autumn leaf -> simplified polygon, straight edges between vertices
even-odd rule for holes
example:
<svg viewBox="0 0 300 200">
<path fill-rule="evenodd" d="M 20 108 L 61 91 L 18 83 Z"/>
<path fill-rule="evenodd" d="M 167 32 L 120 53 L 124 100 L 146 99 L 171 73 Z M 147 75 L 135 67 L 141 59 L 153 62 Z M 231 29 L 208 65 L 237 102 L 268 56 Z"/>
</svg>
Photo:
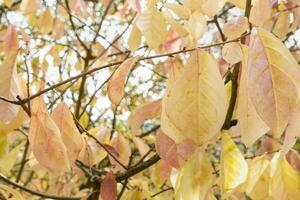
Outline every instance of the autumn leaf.
<svg viewBox="0 0 300 200">
<path fill-rule="evenodd" d="M 246 32 L 249 26 L 248 25 L 248 18 L 244 17 L 240 17 L 232 20 L 230 20 L 226 23 L 224 25 L 222 30 L 224 34 L 228 39 L 232 39 L 236 38 L 240 36 L 245 32 Z"/>
<path fill-rule="evenodd" d="M 191 34 L 193 41 L 196 41 L 200 39 L 203 35 L 206 30 L 206 21 L 205 16 L 198 11 L 194 11 L 196 12 L 192 13 L 189 19 L 187 26 L 190 34 Z"/>
<path fill-rule="evenodd" d="M 243 54 L 243 59 L 241 71 L 242 71 L 240 81 L 240 86 L 238 90 L 238 106 L 237 108 L 239 120 L 239 124 L 241 129 L 242 140 L 246 146 L 250 146 L 257 140 L 262 136 L 269 131 L 268 127 L 260 117 L 256 111 L 251 99 L 250 96 L 249 82 L 248 78 L 249 74 L 248 57 L 249 50 L 247 46 L 242 46 Z"/>
<path fill-rule="evenodd" d="M 25 15 L 28 15 L 36 12 L 40 4 L 40 0 L 22 0 L 20 7 L 21 12 Z"/>
<path fill-rule="evenodd" d="M 165 41 L 167 34 L 166 23 L 162 14 L 155 8 L 149 8 L 149 9 L 137 16 L 136 23 L 137 27 L 139 28 L 146 40 L 148 45 L 152 48 L 154 49 L 158 47 Z"/>
<path fill-rule="evenodd" d="M 124 96 L 125 91 L 124 93 L 125 83 L 126 79 L 129 73 L 135 65 L 138 60 L 138 57 L 133 57 L 124 61 L 118 68 L 114 73 L 108 83 L 108 89 L 107 87 L 108 92 L 108 96 L 110 100 L 113 104 L 118 105 L 121 101 Z"/>
<path fill-rule="evenodd" d="M 245 187 L 244 191 L 246 191 L 247 195 L 254 199 L 267 199 L 269 196 L 269 191 L 268 193 L 269 188 L 270 176 L 270 163 L 266 155 L 264 155 L 255 158 L 249 162 L 249 170 L 246 182 L 244 183 Z"/>
<path fill-rule="evenodd" d="M 66 103 L 64 102 L 60 102 L 56 107 L 51 114 L 51 117 L 56 124 L 60 131 L 62 140 L 67 149 L 69 160 L 71 164 L 75 161 L 79 154 L 83 146 L 83 142 L 80 133 L 77 128 L 74 122 L 73 117 Z"/>
<path fill-rule="evenodd" d="M 0 96 L 4 97 L 10 100 L 17 100 L 17 96 L 22 94 L 21 93 L 19 78 L 18 78 L 15 64 L 18 52 L 19 51 L 15 51 L 11 53 L 5 58 L 4 62 L 0 65 L 0 69 L 2 76 L 0 80 Z M 3 101 L 0 101 L 0 120 L 5 124 L 7 124 L 13 120 L 17 115 L 19 111 L 20 107 L 17 105 Z"/>
<path fill-rule="evenodd" d="M 18 52 L 19 45 L 19 41 L 18 36 L 16 30 L 17 29 L 13 26 L 11 25 L 7 28 L 3 43 L 3 48 L 5 55 L 9 57 L 11 55 L 16 54 L 14 53 Z"/>
<path fill-rule="evenodd" d="M 114 174 L 112 172 L 108 172 L 104 178 L 101 185 L 100 192 L 100 193 L 102 200 L 116 200 L 117 194 L 117 183 L 115 179 Z"/>
<path fill-rule="evenodd" d="M 258 114 L 271 129 L 274 137 L 279 138 L 282 134 L 287 125 L 294 110 L 298 102 L 298 98 L 300 82 L 300 72 L 298 64 L 285 46 L 273 35 L 262 29 L 257 29 L 257 35 L 254 31 L 251 37 L 251 41 L 249 49 L 248 65 L 249 66 L 249 86 L 250 96 L 254 106 Z"/>
<path fill-rule="evenodd" d="M 228 43 L 223 46 L 222 52 L 222 56 L 226 62 L 227 62 L 232 65 L 238 63 L 242 60 L 243 56 L 242 50 L 239 44 L 240 43 L 234 42 L 232 43 Z"/>
<path fill-rule="evenodd" d="M 177 147 L 175 142 L 165 134 L 161 131 L 160 130 L 156 137 L 156 142 L 155 144 L 156 150 L 161 159 L 163 160 L 173 167 L 178 168 L 179 166 L 177 155 Z"/>
<path fill-rule="evenodd" d="M 30 123 L 30 127 L 28 135 L 29 140 L 32 151 L 35 157 L 39 163 L 50 171 L 57 173 L 61 173 L 66 171 L 70 169 L 69 161 L 67 154 L 67 150 L 62 140 L 59 128 L 51 118 L 48 112 L 42 97 L 41 96 L 32 100 L 31 118 Z"/>
<path fill-rule="evenodd" d="M 287 161 L 284 157 L 280 156 L 280 151 L 273 156 L 273 157 L 271 161 L 271 171 L 270 192 L 271 196 L 276 199 L 284 199 L 295 200 L 299 197 L 300 193 L 300 176 L 299 172 L 294 169 Z"/>
<path fill-rule="evenodd" d="M 272 11 L 272 6 L 270 1 L 268 0 L 253 0 L 252 2 L 252 6 L 251 10 L 250 17 L 249 21 L 254 25 L 259 26 L 263 26 L 266 21 L 271 17 Z"/>
<path fill-rule="evenodd" d="M 162 102 L 162 106 L 161 125 L 163 132 L 173 139 L 176 143 L 180 143 L 185 138 L 192 140 L 196 144 L 203 145 L 217 137 L 224 121 L 227 107 L 225 88 L 220 74 L 218 70 L 218 66 L 216 60 L 209 54 L 203 50 L 199 50 L 192 53 L 190 57 L 182 71 L 177 73 L 176 77 L 169 79 L 168 88 Z"/>
<path fill-rule="evenodd" d="M 39 18 L 39 28 L 42 34 L 45 35 L 52 31 L 53 25 L 53 18 L 51 13 L 50 10 L 47 9 L 47 10 L 43 12 L 43 13 Z"/>
<path fill-rule="evenodd" d="M 165 3 L 164 6 L 169 9 L 171 10 L 179 17 L 186 20 L 189 18 L 190 14 L 188 9 L 184 6 L 180 5 L 176 3 Z"/>
<path fill-rule="evenodd" d="M 131 127 L 132 133 L 135 135 L 137 135 L 141 125 L 142 125 L 145 120 L 152 119 L 157 117 L 160 116 L 161 110 L 161 99 L 159 99 L 142 105 L 135 109 L 131 115 L 129 120 L 128 120 Z"/>
<path fill-rule="evenodd" d="M 130 50 L 134 51 L 137 50 L 141 43 L 142 34 L 138 27 L 137 27 L 135 23 L 134 25 L 133 23 L 132 28 L 130 35 L 128 39 L 128 45 L 130 49 Z"/>
<path fill-rule="evenodd" d="M 122 164 L 126 166 L 128 164 L 130 155 L 131 154 L 131 150 L 127 140 L 126 139 L 123 135 L 117 132 L 115 132 L 113 137 L 111 141 L 111 146 L 115 149 L 118 154 L 117 156 L 116 154 L 114 159 L 112 156 L 109 156 L 109 159 L 111 163 L 114 167 L 113 171 L 115 172 L 120 170 L 123 169 L 123 165 L 122 167 L 115 159 L 119 159 L 117 160 Z"/>
<path fill-rule="evenodd" d="M 7 153 L 4 157 L 0 159 L 0 172 L 4 174 L 8 174 L 9 172 L 13 167 L 16 161 L 16 158 L 19 152 L 24 145 L 24 142 L 20 144 Z"/>
<path fill-rule="evenodd" d="M 240 185 L 245 182 L 247 177 L 248 171 L 248 165 L 239 149 L 238 148 L 227 132 L 222 132 L 222 139 L 221 160 L 220 168 L 221 167 L 220 171 L 221 181 L 221 187 L 223 194 L 229 193 L 231 192 Z"/>
<path fill-rule="evenodd" d="M 213 173 L 213 169 L 210 163 L 208 156 L 203 152 L 199 151 L 194 153 L 182 167 L 180 170 L 176 183 L 175 190 L 175 199 L 194 199 L 205 200 L 205 198 L 213 184 L 214 178 L 212 174 Z"/>
</svg>

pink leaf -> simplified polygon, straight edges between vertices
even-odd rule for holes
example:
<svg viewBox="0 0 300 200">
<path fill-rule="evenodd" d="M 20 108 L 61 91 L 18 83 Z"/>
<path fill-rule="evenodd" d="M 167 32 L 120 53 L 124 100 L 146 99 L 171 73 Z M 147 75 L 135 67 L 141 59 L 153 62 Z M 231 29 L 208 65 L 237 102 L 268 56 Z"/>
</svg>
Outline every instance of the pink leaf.
<svg viewBox="0 0 300 200">
<path fill-rule="evenodd" d="M 116 199 L 117 191 L 117 182 L 116 182 L 114 174 L 112 172 L 108 172 L 103 180 L 103 181 L 101 185 L 100 191 L 100 195 L 102 199 L 103 200 L 114 200 Z"/>
<path fill-rule="evenodd" d="M 176 143 L 169 137 L 161 131 L 160 131 L 156 137 L 156 149 L 158 154 L 161 158 L 163 160 L 173 167 L 178 168 L 179 166 L 177 156 L 177 150 Z"/>
</svg>

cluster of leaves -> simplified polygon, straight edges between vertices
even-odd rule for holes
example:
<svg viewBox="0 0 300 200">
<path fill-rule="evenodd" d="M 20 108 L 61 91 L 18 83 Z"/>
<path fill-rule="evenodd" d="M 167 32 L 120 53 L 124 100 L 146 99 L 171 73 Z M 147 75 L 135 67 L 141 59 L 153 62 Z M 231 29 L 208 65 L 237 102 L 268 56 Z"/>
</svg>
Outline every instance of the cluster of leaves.
<svg viewBox="0 0 300 200">
<path fill-rule="evenodd" d="M 300 68 L 299 64 L 300 0 L 146 0 L 63 0 L 48 1 L 32 0 L 1 0 L 0 5 L 0 112 L 0 199 L 59 199 L 72 200 L 87 199 L 116 200 L 172 199 L 181 200 L 247 199 L 260 200 L 264 199 L 297 200 L 300 196 Z"/>
</svg>

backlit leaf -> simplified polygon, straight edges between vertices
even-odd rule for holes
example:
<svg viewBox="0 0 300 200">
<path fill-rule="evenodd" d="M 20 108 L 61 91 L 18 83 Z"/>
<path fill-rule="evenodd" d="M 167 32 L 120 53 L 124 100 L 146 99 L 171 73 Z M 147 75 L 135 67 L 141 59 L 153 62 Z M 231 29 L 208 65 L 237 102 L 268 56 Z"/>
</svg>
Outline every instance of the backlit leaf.
<svg viewBox="0 0 300 200">
<path fill-rule="evenodd" d="M 131 70 L 135 65 L 138 60 L 138 57 L 132 57 L 130 58 L 129 58 L 122 63 L 114 73 L 110 79 L 108 83 L 108 89 L 107 87 L 108 96 L 110 100 L 113 104 L 118 105 L 121 101 L 124 96 L 124 92 L 125 82 L 128 75 Z"/>
<path fill-rule="evenodd" d="M 131 127 L 132 133 L 136 136 L 141 126 L 145 120 L 152 119 L 160 116 L 161 110 L 161 99 L 160 99 L 142 105 L 135 109 L 130 117 L 129 123 Z"/>
<path fill-rule="evenodd" d="M 0 69 L 2 78 L 0 80 L 0 96 L 4 97 L 10 100 L 17 100 L 16 96 L 21 95 L 21 93 L 20 84 L 16 69 L 15 63 L 18 52 L 19 51 L 16 51 L 11 53 L 5 58 L 4 62 L 0 65 Z M 0 100 L 0 120 L 5 124 L 7 124 L 13 120 L 17 115 L 19 111 L 20 107 L 17 105 Z"/>
<path fill-rule="evenodd" d="M 153 8 L 150 8 L 145 11 L 139 15 L 137 16 L 136 23 L 137 26 L 145 37 L 148 45 L 152 48 L 154 49 L 158 47 L 165 41 L 167 34 L 166 24 L 165 20 L 163 16 L 157 9 Z"/>
<path fill-rule="evenodd" d="M 221 160 L 221 171 L 220 169 L 221 175 L 221 187 L 222 191 L 224 194 L 232 192 L 232 191 L 244 182 L 245 182 L 247 177 L 248 171 L 248 167 L 247 163 L 242 154 L 230 136 L 227 132 L 223 132 L 222 135 L 222 139 Z"/>
<path fill-rule="evenodd" d="M 248 49 L 246 46 L 242 46 L 243 54 L 243 60 L 242 64 L 241 73 L 240 86 L 238 90 L 238 106 L 237 108 L 239 120 L 241 131 L 242 140 L 246 146 L 250 146 L 258 139 L 267 132 L 268 132 L 269 128 L 267 126 L 257 113 L 251 99 L 250 98 L 250 92 L 248 82 L 249 67 L 247 63 L 248 57 Z"/>
<path fill-rule="evenodd" d="M 259 28 L 256 35 L 253 31 L 251 38 L 248 61 L 249 71 L 249 90 L 251 99 L 256 110 L 259 115 L 270 128 L 275 137 L 280 137 L 286 127 L 293 112 L 297 104 L 300 85 L 300 69 L 296 61 L 286 47 L 272 34 Z"/>
<path fill-rule="evenodd" d="M 251 10 L 250 17 L 249 21 L 254 25 L 258 26 L 262 26 L 271 16 L 272 10 L 272 5 L 270 0 L 253 0 L 252 2 L 252 6 Z"/>
<path fill-rule="evenodd" d="M 210 161 L 206 153 L 198 151 L 194 153 L 182 167 L 180 170 L 176 183 L 175 192 L 175 200 L 183 200 L 187 199 L 192 200 L 205 200 L 210 188 L 212 187 L 214 179 L 213 174 L 213 169 L 211 165 Z"/>
<path fill-rule="evenodd" d="M 218 69 L 218 65 L 215 59 L 209 54 L 203 50 L 199 50 L 192 53 L 184 68 L 176 73 L 174 77 L 169 79 L 167 90 L 162 102 L 162 108 L 161 125 L 163 132 L 173 139 L 176 143 L 180 143 L 186 138 L 192 140 L 195 144 L 202 145 L 217 137 L 224 121 L 227 107 L 225 87 Z"/>
<path fill-rule="evenodd" d="M 68 156 L 71 163 L 73 163 L 78 156 L 83 146 L 83 142 L 80 133 L 77 128 L 74 122 L 73 117 L 66 103 L 62 102 L 56 106 L 56 107 L 51 114 L 51 117 L 56 124 L 60 130 L 62 140 L 67 149 Z"/>
</svg>

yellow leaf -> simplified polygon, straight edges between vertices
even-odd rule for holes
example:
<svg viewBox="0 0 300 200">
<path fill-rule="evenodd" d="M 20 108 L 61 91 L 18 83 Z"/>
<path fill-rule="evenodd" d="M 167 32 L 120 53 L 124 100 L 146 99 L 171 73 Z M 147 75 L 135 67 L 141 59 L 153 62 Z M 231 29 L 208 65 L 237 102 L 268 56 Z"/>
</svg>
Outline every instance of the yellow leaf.
<svg viewBox="0 0 300 200">
<path fill-rule="evenodd" d="M 249 67 L 249 89 L 251 99 L 256 110 L 259 115 L 270 128 L 274 136 L 278 138 L 281 136 L 289 121 L 290 117 L 297 105 L 300 92 L 300 69 L 294 58 L 289 51 L 280 40 L 270 33 L 262 29 L 257 29 L 257 34 L 253 33 L 252 34 L 249 51 L 248 65 Z"/>
<path fill-rule="evenodd" d="M 4 157 L 7 152 L 8 142 L 7 134 L 4 134 L 0 132 L 0 160 Z"/>
<path fill-rule="evenodd" d="M 269 196 L 269 191 L 268 193 L 269 187 L 270 173 L 270 169 L 269 160 L 268 160 L 266 155 L 261 156 L 257 157 L 250 161 L 249 167 L 249 171 L 248 175 L 247 180 L 245 183 L 245 191 L 249 197 L 250 196 L 253 200 L 260 200 L 267 199 Z"/>
<path fill-rule="evenodd" d="M 70 111 L 66 103 L 62 102 L 58 104 L 51 114 L 51 117 L 54 121 L 60 130 L 61 135 L 63 143 L 64 143 L 67 149 L 69 160 L 71 164 L 75 161 L 79 154 L 83 146 L 83 142 L 80 133 L 77 128 L 73 120 L 73 116 Z"/>
<path fill-rule="evenodd" d="M 193 12 L 197 10 L 199 10 L 200 12 L 201 8 L 202 4 L 203 6 L 204 0 L 183 0 L 184 7 L 185 5 L 189 10 Z"/>
<path fill-rule="evenodd" d="M 221 160 L 221 168 L 220 172 L 221 180 L 221 189 L 224 194 L 232 192 L 235 189 L 240 185 L 245 182 L 247 177 L 248 171 L 248 167 L 247 163 L 242 154 L 230 136 L 227 132 L 222 132 L 222 139 Z"/>
<path fill-rule="evenodd" d="M 110 100 L 113 104 L 118 105 L 121 101 L 124 96 L 124 90 L 125 84 L 124 86 L 127 77 L 132 68 L 134 67 L 139 58 L 137 57 L 133 57 L 129 58 L 122 63 L 114 73 L 110 79 L 108 83 L 107 92 L 108 92 L 108 96 Z"/>
<path fill-rule="evenodd" d="M 45 104 L 41 96 L 31 101 L 31 118 L 29 131 L 28 136 L 31 148 L 33 153 L 35 157 L 42 166 L 53 172 L 58 173 L 64 172 L 70 169 L 69 161 L 68 159 L 66 147 L 63 143 L 59 129 L 51 118 L 48 112 Z"/>
<path fill-rule="evenodd" d="M 188 29 L 193 39 L 193 41 L 196 41 L 200 39 L 203 35 L 206 30 L 207 27 L 206 22 L 205 16 L 198 11 L 195 11 L 195 12 L 191 14 L 190 18 L 187 25 L 188 27 Z"/>
<path fill-rule="evenodd" d="M 13 200 L 25 200 L 21 194 L 16 190 L 11 187 L 1 184 L 0 185 L 0 190 L 4 190 L 11 194 L 12 194 L 13 198 Z"/>
<path fill-rule="evenodd" d="M 52 34 L 54 38 L 58 40 L 59 39 L 64 35 L 64 23 L 58 18 L 56 18 L 53 27 L 54 25 L 53 29 L 53 33 Z"/>
<path fill-rule="evenodd" d="M 0 160 L 0 169 L 1 173 L 6 174 L 10 173 L 9 172 L 13 167 L 16 161 L 17 161 L 18 155 L 19 152 L 24 145 L 24 142 L 14 148 L 8 153 Z"/>
<path fill-rule="evenodd" d="M 128 45 L 130 49 L 130 50 L 134 51 L 137 50 L 141 43 L 141 40 L 142 34 L 138 27 L 137 28 L 136 24 L 133 24 L 132 28 L 128 41 Z"/>
<path fill-rule="evenodd" d="M 280 152 L 279 152 L 274 155 L 274 156 L 271 161 L 271 173 L 270 192 L 271 196 L 275 199 L 286 200 L 295 200 L 299 199 L 300 193 L 300 173 L 293 168 L 287 161 L 284 157 L 280 156 Z"/>
<path fill-rule="evenodd" d="M 217 14 L 219 10 L 223 7 L 224 3 L 221 2 L 224 0 L 205 0 L 202 5 L 201 7 L 201 11 L 205 14 L 209 16 L 207 17 L 212 17 Z"/>
<path fill-rule="evenodd" d="M 149 8 L 149 9 L 137 16 L 136 23 L 137 26 L 142 33 L 144 35 L 148 45 L 152 48 L 154 49 L 158 47 L 162 44 L 163 44 L 167 36 L 166 22 L 162 14 L 155 8 Z"/>
<path fill-rule="evenodd" d="M 8 6 L 6 7 L 10 8 L 14 2 L 13 0 L 4 0 L 3 2 L 5 6 Z"/>
<path fill-rule="evenodd" d="M 186 20 L 188 19 L 190 14 L 188 9 L 185 7 L 176 3 L 165 3 L 164 6 L 165 7 L 171 10 L 179 17 Z"/>
<path fill-rule="evenodd" d="M 241 61 L 243 57 L 243 54 L 240 46 L 238 42 L 231 42 L 233 43 L 228 43 L 223 46 L 222 51 L 222 56 L 226 62 L 227 62 L 232 65 L 237 63 Z"/>
<path fill-rule="evenodd" d="M 285 154 L 293 147 L 296 142 L 300 137 L 300 106 L 299 104 L 292 114 L 291 117 L 290 121 L 285 131 L 285 135 L 282 148 L 282 153 Z"/>
<path fill-rule="evenodd" d="M 289 32 L 290 22 L 290 12 L 286 11 L 287 12 L 281 12 L 279 15 L 275 25 L 273 31 L 274 34 L 281 39 L 284 39 L 288 32 Z"/>
<path fill-rule="evenodd" d="M 222 80 L 216 60 L 209 54 L 203 50 L 199 50 L 192 53 L 184 68 L 170 76 L 166 93 L 163 98 L 162 105 L 161 125 L 163 132 L 173 139 L 176 143 L 180 143 L 185 138 L 192 140 L 195 144 L 202 145 L 217 137 L 223 124 L 225 117 L 227 108 L 227 104 L 225 87 Z"/>
<path fill-rule="evenodd" d="M 4 61 L 0 67 L 1 74 L 0 85 L 0 96 L 4 97 L 10 100 L 17 100 L 16 96 L 20 95 L 21 96 L 20 82 L 18 78 L 15 63 L 18 52 L 19 51 L 15 51 L 13 52 L 12 52 L 6 57 Z M 0 120 L 5 124 L 7 124 L 13 120 L 17 115 L 19 111 L 20 106 L 10 103 L 1 100 L 0 103 Z"/>
<path fill-rule="evenodd" d="M 254 25 L 259 26 L 263 26 L 266 21 L 271 17 L 272 11 L 272 5 L 270 1 L 268 0 L 253 0 L 252 2 L 252 6 L 251 10 L 250 17 L 249 21 Z"/>
<path fill-rule="evenodd" d="M 177 21 L 173 19 L 173 17 L 168 13 L 164 12 L 163 14 L 167 22 L 171 25 L 172 29 L 174 29 L 180 36 L 184 37 L 188 35 L 189 33 L 187 29 Z"/>
<path fill-rule="evenodd" d="M 213 169 L 211 165 L 210 161 L 206 153 L 198 151 L 194 153 L 181 168 L 176 182 L 175 193 L 175 200 L 205 200 L 208 193 L 214 182 Z"/>
<path fill-rule="evenodd" d="M 39 18 L 39 23 L 38 21 L 39 27 L 39 29 L 42 34 L 45 35 L 52 31 L 53 27 L 53 18 L 51 13 L 49 9 L 47 9 Z"/>
<path fill-rule="evenodd" d="M 242 9 L 244 9 L 246 6 L 246 0 L 228 0 L 226 1 Z"/>
<path fill-rule="evenodd" d="M 247 146 L 251 146 L 255 141 L 269 131 L 268 127 L 260 117 L 257 113 L 250 97 L 250 92 L 248 84 L 249 68 L 247 63 L 248 57 L 248 50 L 247 46 L 242 46 L 243 54 L 243 59 L 241 71 L 240 85 L 238 91 L 238 106 L 237 108 L 238 112 L 238 116 L 241 133 L 243 143 Z"/>
</svg>

